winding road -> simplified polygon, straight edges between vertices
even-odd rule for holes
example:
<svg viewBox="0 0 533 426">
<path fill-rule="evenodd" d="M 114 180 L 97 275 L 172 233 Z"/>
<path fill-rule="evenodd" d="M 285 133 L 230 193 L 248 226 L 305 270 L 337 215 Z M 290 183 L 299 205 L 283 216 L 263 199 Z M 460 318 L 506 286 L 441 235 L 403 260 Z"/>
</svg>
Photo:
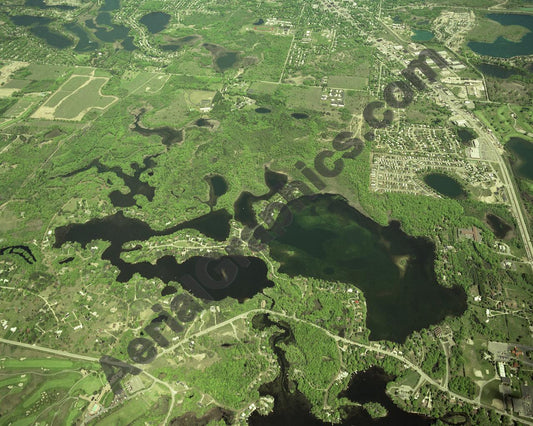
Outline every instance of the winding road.
<svg viewBox="0 0 533 426">
<path fill-rule="evenodd" d="M 435 380 L 425 373 L 420 367 L 404 357 L 392 351 L 381 348 L 379 344 L 367 344 L 348 339 L 337 335 L 309 321 L 298 318 L 294 315 L 290 315 L 280 312 L 264 309 L 252 309 L 229 319 L 192 334 L 182 340 L 178 343 L 163 350 L 158 353 L 158 358 L 198 337 L 212 332 L 231 324 L 236 320 L 248 318 L 250 315 L 260 313 L 268 314 L 291 321 L 299 322 L 318 329 L 338 343 L 341 342 L 345 344 L 359 347 L 380 354 L 394 358 L 403 363 L 404 367 L 417 372 L 420 376 L 422 380 L 432 385 L 452 398 L 465 402 L 472 405 L 487 408 L 518 422 L 533 426 L 533 422 L 517 417 L 512 414 L 505 411 L 494 408 L 493 406 L 482 403 L 477 399 L 473 400 L 450 391 L 448 387 Z M 3 343 L 27 348 L 60 356 L 83 360 L 94 362 L 100 362 L 97 358 L 67 352 L 5 339 L 0 339 L 0 343 Z M 171 403 L 165 419 L 162 424 L 167 424 L 173 408 L 175 404 L 175 396 L 177 392 L 171 385 L 158 379 L 144 369 L 142 373 L 169 390 L 171 394 Z M 141 369 L 149 367 L 140 363 L 139 365 L 135 365 Z"/>
</svg>

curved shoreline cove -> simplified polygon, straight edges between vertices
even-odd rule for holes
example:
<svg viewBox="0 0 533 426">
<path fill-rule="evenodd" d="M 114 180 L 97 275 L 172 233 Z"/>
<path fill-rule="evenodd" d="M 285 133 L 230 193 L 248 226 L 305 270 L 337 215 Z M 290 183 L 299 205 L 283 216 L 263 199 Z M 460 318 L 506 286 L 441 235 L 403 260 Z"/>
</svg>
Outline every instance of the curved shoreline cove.
<svg viewBox="0 0 533 426">
<path fill-rule="evenodd" d="M 504 26 L 513 25 L 518 25 L 528 29 L 529 32 L 525 34 L 519 42 L 512 42 L 501 36 L 491 43 L 471 41 L 467 44 L 471 50 L 480 55 L 504 58 L 510 58 L 516 56 L 530 55 L 533 54 L 533 15 L 524 14 L 503 13 L 499 14 L 487 14 L 486 17 Z"/>
<path fill-rule="evenodd" d="M 466 309 L 466 292 L 460 287 L 447 288 L 438 284 L 434 269 L 435 245 L 426 238 L 409 236 L 401 230 L 399 222 L 392 222 L 386 227 L 380 225 L 353 208 L 341 197 L 329 195 L 304 196 L 291 202 L 286 207 L 293 213 L 292 222 L 280 232 L 284 225 L 278 219 L 285 220 L 287 215 L 280 215 L 271 229 L 277 229 L 279 234 L 269 243 L 271 257 L 280 263 L 279 272 L 292 276 L 307 276 L 338 283 L 339 288 L 357 287 L 362 290 L 367 302 L 367 325 L 372 340 L 389 340 L 402 343 L 412 332 L 440 322 L 448 315 L 460 316 Z"/>
<path fill-rule="evenodd" d="M 259 388 L 259 395 L 264 396 L 271 395 L 274 399 L 273 410 L 265 415 L 261 415 L 258 411 L 254 411 L 248 419 L 248 425 L 253 426 L 288 425 L 325 426 L 332 423 L 322 421 L 313 415 L 311 411 L 311 403 L 303 393 L 298 390 L 298 383 L 294 380 L 289 379 L 290 364 L 287 360 L 285 349 L 296 342 L 290 325 L 283 321 L 272 321 L 267 314 L 257 314 L 252 319 L 253 328 L 259 331 L 263 331 L 270 327 L 275 327 L 282 331 L 274 331 L 269 340 L 270 346 L 276 357 L 279 365 L 279 373 L 273 381 L 262 384 Z M 340 424 L 345 426 L 356 425 L 426 425 L 434 423 L 432 419 L 423 415 L 404 411 L 394 404 L 386 392 L 386 384 L 396 378 L 388 375 L 380 367 L 372 367 L 355 374 L 350 381 L 348 388 L 341 392 L 337 398 L 346 398 L 357 405 L 348 404 L 341 406 L 340 410 L 343 414 Z M 367 402 L 378 402 L 386 409 L 387 413 L 384 417 L 374 419 L 362 405 Z"/>
<path fill-rule="evenodd" d="M 454 179 L 447 175 L 440 173 L 431 173 L 424 176 L 424 182 L 429 186 L 440 194 L 450 198 L 458 199 L 462 199 L 466 197 L 466 193 L 460 183 Z"/>
<path fill-rule="evenodd" d="M 187 229 L 194 229 L 219 242 L 224 241 L 229 237 L 230 227 L 229 222 L 231 215 L 225 210 L 218 210 L 160 231 L 154 230 L 146 223 L 138 219 L 126 217 L 121 211 L 113 215 L 91 220 L 85 223 L 62 226 L 55 229 L 55 239 L 54 248 L 60 248 L 67 242 L 79 242 L 84 249 L 91 241 L 100 240 L 111 242 L 102 254 L 100 259 L 108 261 L 120 271 L 116 279 L 117 282 L 127 282 L 137 273 L 147 279 L 158 278 L 166 284 L 173 282 L 180 282 L 181 286 L 195 296 L 207 300 L 220 300 L 230 297 L 242 302 L 260 292 L 267 287 L 273 287 L 274 283 L 267 278 L 268 269 L 264 261 L 255 257 L 233 256 L 222 256 L 216 257 L 194 256 L 179 264 L 174 256 L 166 255 L 157 259 L 152 263 L 147 261 L 128 263 L 121 258 L 121 254 L 133 250 L 124 248 L 125 244 L 132 241 L 147 241 L 150 237 L 171 235 L 180 230 Z M 165 287 L 164 292 L 168 293 L 171 289 Z M 136 245 L 135 250 L 142 248 Z"/>
<path fill-rule="evenodd" d="M 125 194 L 118 190 L 114 190 L 108 195 L 114 207 L 123 207 L 138 206 L 134 196 L 138 195 L 142 195 L 146 197 L 148 201 L 152 201 L 155 194 L 156 188 L 141 180 L 140 179 L 141 174 L 148 170 L 151 170 L 157 163 L 152 159 L 160 155 L 158 154 L 143 158 L 143 167 L 134 162 L 129 165 L 134 171 L 133 176 L 123 172 L 122 168 L 118 166 L 109 167 L 101 163 L 99 158 L 93 160 L 88 165 L 81 168 L 60 176 L 64 179 L 86 171 L 95 166 L 99 174 L 112 172 L 119 178 L 123 180 L 124 184 L 129 188 L 130 192 Z M 112 185 L 112 182 L 108 179 L 108 184 Z"/>
<path fill-rule="evenodd" d="M 215 174 L 204 176 L 204 180 L 208 183 L 209 187 L 209 199 L 208 203 L 211 208 L 215 206 L 218 200 L 218 198 L 225 194 L 228 190 L 228 185 L 226 181 L 223 176 Z"/>
<path fill-rule="evenodd" d="M 141 125 L 140 121 L 142 117 L 146 112 L 145 108 L 141 108 L 138 113 L 134 115 L 134 122 L 131 128 L 131 130 L 140 134 L 144 136 L 148 137 L 155 134 L 161 137 L 161 143 L 169 148 L 173 145 L 183 142 L 184 138 L 184 133 L 183 129 L 177 129 L 166 126 L 154 128 L 148 128 Z"/>
</svg>

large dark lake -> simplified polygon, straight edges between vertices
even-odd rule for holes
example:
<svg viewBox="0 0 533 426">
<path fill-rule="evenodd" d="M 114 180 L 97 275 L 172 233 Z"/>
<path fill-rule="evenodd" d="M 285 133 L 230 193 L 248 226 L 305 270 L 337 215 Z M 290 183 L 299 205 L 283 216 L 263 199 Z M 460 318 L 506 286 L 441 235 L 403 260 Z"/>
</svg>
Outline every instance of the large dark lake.
<svg viewBox="0 0 533 426">
<path fill-rule="evenodd" d="M 267 266 L 261 259 L 254 257 L 246 257 L 237 255 L 212 257 L 193 256 L 180 264 L 173 255 L 165 255 L 152 262 L 145 261 L 134 263 L 126 262 L 121 258 L 121 254 L 133 250 L 124 248 L 124 244 L 133 241 L 143 242 L 154 236 L 170 235 L 182 229 L 195 229 L 204 235 L 217 241 L 225 241 L 229 236 L 229 222 L 231 215 L 225 210 L 218 210 L 162 230 L 155 230 L 141 220 L 127 217 L 121 212 L 108 216 L 91 220 L 85 223 L 71 224 L 56 228 L 54 248 L 59 248 L 68 242 L 79 242 L 84 249 L 91 241 L 101 240 L 110 242 L 110 246 L 103 251 L 101 258 L 108 261 L 120 271 L 116 279 L 119 282 L 127 282 L 136 274 L 148 279 L 159 278 L 165 283 L 178 282 L 194 296 L 207 300 L 219 300 L 229 297 L 242 301 L 253 296 L 267 287 L 271 287 L 275 284 L 267 278 Z M 140 244 L 135 250 L 142 248 Z"/>
<path fill-rule="evenodd" d="M 496 78 L 505 79 L 510 77 L 514 75 L 519 75 L 523 73 L 519 70 L 511 68 L 508 68 L 498 65 L 486 63 L 481 63 L 476 65 L 476 68 L 480 71 L 486 76 L 494 77 Z"/>
<path fill-rule="evenodd" d="M 372 419 L 369 414 L 357 407 L 353 407 L 352 410 L 359 413 L 357 423 L 350 423 L 348 424 L 385 425 L 403 425 L 416 426 L 429 425 L 434 423 L 433 419 L 420 414 L 405 412 L 395 405 L 386 392 L 386 387 L 388 382 L 392 381 L 396 378 L 388 374 L 381 368 L 375 366 L 355 374 L 354 373 L 347 389 L 338 395 L 344 397 L 355 403 L 364 404 L 370 402 L 376 402 L 386 409 L 387 414 L 384 418 Z"/>
<path fill-rule="evenodd" d="M 280 235 L 269 243 L 271 256 L 280 263 L 280 272 L 293 276 L 311 276 L 334 282 L 341 290 L 356 287 L 363 291 L 367 302 L 367 326 L 372 340 L 387 340 L 402 342 L 412 332 L 440 322 L 448 315 L 461 315 L 466 308 L 466 295 L 462 287 L 447 288 L 438 284 L 434 270 L 435 248 L 429 239 L 412 237 L 401 231 L 399 222 L 393 222 L 385 227 L 378 224 L 351 207 L 343 198 L 330 195 L 301 197 L 287 204 L 293 212 L 293 220 Z M 301 209 L 297 212 L 295 202 L 300 203 Z"/>
<path fill-rule="evenodd" d="M 79 38 L 78 42 L 74 48 L 75 51 L 80 52 L 85 52 L 97 49 L 99 46 L 98 42 L 91 41 L 88 34 L 77 22 L 71 22 L 63 25 L 69 31 L 75 34 Z"/>
<path fill-rule="evenodd" d="M 518 42 L 513 42 L 508 40 L 501 36 L 491 43 L 479 42 L 472 41 L 468 43 L 468 47 L 478 54 L 495 57 L 506 58 L 523 55 L 529 55 L 533 54 L 533 15 L 523 14 L 513 14 L 505 13 L 503 14 L 486 14 L 488 18 L 503 25 L 518 25 L 526 28 L 530 31 Z"/>
<path fill-rule="evenodd" d="M 71 47 L 73 44 L 72 40 L 65 36 L 50 29 L 49 24 L 54 20 L 46 17 L 27 15 L 16 15 L 10 17 L 11 21 L 17 26 L 29 27 L 29 31 L 35 36 L 40 38 L 52 47 L 61 49 Z"/>
<path fill-rule="evenodd" d="M 101 41 L 109 43 L 113 43 L 120 41 L 123 48 L 127 51 L 132 51 L 136 49 L 136 47 L 133 43 L 133 37 L 128 35 L 130 31 L 129 27 L 112 22 L 112 15 L 108 12 L 101 11 L 94 20 L 90 19 L 85 20 L 85 25 L 94 31 L 94 35 Z"/>
</svg>

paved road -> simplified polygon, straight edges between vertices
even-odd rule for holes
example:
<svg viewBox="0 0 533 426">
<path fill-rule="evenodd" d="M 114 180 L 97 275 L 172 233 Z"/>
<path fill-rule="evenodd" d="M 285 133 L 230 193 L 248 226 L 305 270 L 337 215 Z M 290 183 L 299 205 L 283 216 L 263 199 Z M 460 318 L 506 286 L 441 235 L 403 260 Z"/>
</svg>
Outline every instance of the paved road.
<svg viewBox="0 0 533 426">
<path fill-rule="evenodd" d="M 499 149 L 499 142 L 493 133 L 488 131 L 475 115 L 471 112 L 465 109 L 463 102 L 456 97 L 453 93 L 447 93 L 439 83 L 430 86 L 430 90 L 439 95 L 441 99 L 445 99 L 449 107 L 454 114 L 464 119 L 468 125 L 476 131 L 480 140 L 490 147 L 494 157 L 500 166 L 503 182 L 506 188 L 511 207 L 511 211 L 517 222 L 524 245 L 528 263 L 533 270 L 533 245 L 522 209 L 520 200 L 516 193 L 514 182 L 507 166 L 502 157 L 501 147 Z M 382 21 L 378 21 L 385 27 L 405 43 L 395 31 L 387 26 Z M 414 50 L 404 43 L 404 47 L 415 56 Z"/>
<path fill-rule="evenodd" d="M 257 313 L 264 313 L 294 321 L 304 323 L 320 330 L 337 342 L 342 342 L 352 346 L 356 346 L 381 354 L 392 357 L 403 363 L 405 367 L 416 371 L 424 381 L 434 386 L 451 397 L 475 406 L 481 406 L 499 413 L 522 423 L 533 426 L 533 422 L 526 421 L 502 410 L 499 410 L 490 405 L 484 404 L 479 401 L 470 399 L 451 391 L 445 386 L 436 381 L 428 375 L 417 365 L 402 356 L 383 348 L 376 344 L 366 344 L 341 337 L 311 322 L 298 318 L 294 315 L 290 315 L 279 312 L 266 309 L 255 309 L 242 313 L 232 318 L 190 335 L 176 344 L 160 352 L 157 357 L 174 350 L 178 347 L 185 344 L 189 341 L 198 337 L 209 333 L 232 323 L 236 320 L 246 318 L 252 314 Z"/>
<path fill-rule="evenodd" d="M 508 196 L 511 207 L 511 211 L 517 222 L 524 245 L 528 263 L 533 270 L 533 245 L 522 209 L 520 200 L 516 193 L 512 175 L 502 157 L 502 153 L 499 147 L 499 142 L 493 133 L 488 131 L 474 114 L 466 110 L 462 101 L 452 94 L 446 93 L 440 84 L 430 85 L 430 90 L 440 95 L 442 99 L 446 99 L 449 107 L 455 115 L 462 117 L 467 123 L 471 127 L 478 133 L 480 139 L 485 142 L 487 146 L 491 147 L 494 155 L 500 167 L 504 185 L 507 189 Z M 378 19 L 379 23 L 398 38 L 403 43 L 403 47 L 412 54 L 414 59 L 416 52 L 409 46 L 408 42 L 401 38 L 393 29 L 388 27 L 384 22 Z"/>
<path fill-rule="evenodd" d="M 38 351 L 52 354 L 69 358 L 78 359 L 86 361 L 95 362 L 99 362 L 99 359 L 92 357 L 72 353 L 60 350 L 57 350 L 36 345 L 28 344 L 16 341 L 0 338 L 0 343 L 4 343 L 10 345 L 22 347 Z"/>
<path fill-rule="evenodd" d="M 504 415 L 522 423 L 533 426 L 533 422 L 517 418 L 513 415 L 504 411 L 457 394 L 453 392 L 433 379 L 424 372 L 421 368 L 402 356 L 383 348 L 376 344 L 366 344 L 341 337 L 311 322 L 283 313 L 266 309 L 253 309 L 213 326 L 192 334 L 187 338 L 159 353 L 158 357 L 199 336 L 209 333 L 227 325 L 232 324 L 235 320 L 246 318 L 252 314 L 257 313 L 264 313 L 284 318 L 293 321 L 304 323 L 320 330 L 337 342 L 342 342 L 346 344 L 356 346 L 381 354 L 392 357 L 403 363 L 405 367 L 416 371 L 424 381 L 434 386 L 451 397 L 465 402 L 475 406 L 482 406 Z M 0 338 L 0 342 L 66 357 L 94 362 L 99 362 L 97 358 L 62 351 Z M 155 377 L 143 369 L 143 373 L 156 382 L 168 388 L 171 394 L 171 409 L 174 405 L 176 392 L 174 388 L 167 383 L 160 380 Z M 170 409 L 163 424 L 167 422 L 171 413 Z M 146 367 L 146 364 L 139 367 Z"/>
<path fill-rule="evenodd" d="M 481 142 L 485 142 L 486 146 L 490 147 L 494 157 L 497 161 L 500 168 L 503 181 L 506 188 L 511 207 L 511 211 L 517 222 L 526 253 L 527 261 L 533 270 L 533 245 L 526 221 L 524 217 L 519 197 L 517 195 L 513 179 L 508 167 L 502 157 L 502 154 L 498 139 L 492 133 L 485 129 L 478 119 L 471 113 L 464 110 L 458 106 L 458 102 L 455 97 L 445 93 L 443 89 L 439 88 L 434 88 L 434 90 L 439 91 L 442 98 L 446 99 L 453 113 L 461 117 L 466 121 L 467 125 L 474 129 L 477 133 Z"/>
<path fill-rule="evenodd" d="M 264 312 L 273 314 L 271 315 L 281 316 L 294 321 L 306 323 L 308 325 L 319 329 L 338 342 L 343 342 L 347 344 L 364 348 L 371 351 L 395 358 L 403 363 L 406 368 L 409 368 L 417 372 L 424 380 L 455 399 L 460 400 L 475 406 L 482 406 L 506 416 L 516 421 L 524 424 L 533 425 L 533 422 L 517 418 L 514 415 L 502 410 L 497 409 L 490 405 L 484 404 L 478 401 L 470 399 L 449 390 L 449 389 L 433 379 L 424 372 L 421 368 L 402 356 L 374 345 L 369 345 L 347 339 L 334 334 L 313 323 L 291 316 L 272 311 L 264 310 Z"/>
</svg>

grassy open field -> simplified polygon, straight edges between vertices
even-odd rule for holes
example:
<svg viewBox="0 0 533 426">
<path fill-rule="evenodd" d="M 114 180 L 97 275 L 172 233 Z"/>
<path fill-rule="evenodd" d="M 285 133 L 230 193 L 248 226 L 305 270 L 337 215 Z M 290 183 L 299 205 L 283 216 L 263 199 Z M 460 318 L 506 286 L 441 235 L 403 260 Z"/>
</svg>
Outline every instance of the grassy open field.
<svg viewBox="0 0 533 426">
<path fill-rule="evenodd" d="M 27 86 L 30 82 L 28 80 L 18 79 L 11 79 L 5 84 L 1 87 L 7 88 L 22 89 Z"/>
<path fill-rule="evenodd" d="M 4 353 L 12 356 L 3 358 L 0 362 L 0 415 L 2 419 L 0 424 L 15 424 L 28 425 L 40 422 L 51 424 L 59 418 L 63 423 L 67 417 L 73 421 L 81 414 L 81 410 L 88 405 L 88 401 L 82 399 L 76 400 L 80 395 L 87 398 L 100 390 L 105 384 L 105 379 L 99 365 L 94 363 L 47 357 L 33 357 L 34 351 L 25 349 L 9 347 Z M 72 424 L 71 421 L 64 424 Z"/>
<path fill-rule="evenodd" d="M 27 96 L 18 99 L 16 103 L 12 106 L 5 112 L 1 115 L 8 118 L 15 118 L 19 116 L 24 112 L 32 105 L 40 99 L 32 96 Z"/>
<path fill-rule="evenodd" d="M 313 110 L 322 110 L 323 106 L 321 101 L 322 89 L 318 87 L 307 87 L 303 86 L 299 87 L 292 86 L 284 88 L 284 92 L 287 94 L 287 106 L 296 109 L 301 108 Z"/>
<path fill-rule="evenodd" d="M 200 108 L 206 101 L 208 105 L 213 98 L 216 92 L 211 91 L 195 90 L 190 90 L 185 92 L 184 97 L 187 104 L 192 108 Z"/>
<path fill-rule="evenodd" d="M 18 376 L 9 377 L 5 379 L 1 379 L 0 382 L 0 389 L 11 385 L 17 385 L 20 383 L 25 384 L 28 380 L 29 379 L 27 375 L 19 375 L 21 376 L 16 375 Z M 2 390 L 2 392 L 6 392 L 6 390 Z"/>
<path fill-rule="evenodd" d="M 420 376 L 417 372 L 413 371 L 409 371 L 405 373 L 405 375 L 395 383 L 399 386 L 408 386 L 412 388 L 414 388 L 417 384 L 420 378 Z"/>
<path fill-rule="evenodd" d="M 495 380 L 488 382 L 483 388 L 481 395 L 481 402 L 487 404 L 492 404 L 493 398 L 501 398 L 502 396 L 499 390 L 499 386 L 501 382 L 499 379 L 495 379 Z"/>
<path fill-rule="evenodd" d="M 141 397 L 137 397 L 127 402 L 121 407 L 121 409 L 104 418 L 97 423 L 102 426 L 120 426 L 134 423 L 136 419 L 146 414 L 150 410 L 150 405 Z"/>
<path fill-rule="evenodd" d="M 514 105 L 510 108 L 506 105 L 502 105 L 497 107 L 487 106 L 483 108 L 476 109 L 475 114 L 484 124 L 493 129 L 500 135 L 505 135 L 505 138 L 500 141 L 503 143 L 507 142 L 512 137 L 524 137 L 517 129 L 521 129 L 527 132 L 533 132 L 533 127 L 529 119 L 529 112 L 526 108 L 524 113 L 521 107 Z M 511 113 L 515 113 L 516 119 L 511 116 Z"/>
<path fill-rule="evenodd" d="M 77 121 L 81 120 L 88 111 L 92 109 L 104 110 L 119 99 L 114 96 L 102 95 L 101 90 L 104 85 L 108 82 L 109 78 L 105 77 L 97 77 L 72 75 L 70 79 L 59 88 L 33 115 L 34 118 L 56 119 L 71 120 Z"/>
<path fill-rule="evenodd" d="M 486 360 L 482 359 L 480 353 L 482 350 L 486 350 L 486 344 L 479 339 L 475 339 L 473 345 L 466 344 L 462 345 L 463 354 L 465 361 L 464 368 L 467 376 L 473 378 L 487 380 L 494 376 L 495 373 L 494 368 L 491 363 Z"/>
<path fill-rule="evenodd" d="M 30 359 L 7 359 L 0 362 L 0 366 L 4 369 L 9 369 L 40 368 L 61 370 L 66 369 L 73 368 L 74 364 L 71 360 L 28 358 Z"/>
<path fill-rule="evenodd" d="M 329 87 L 335 88 L 339 88 L 359 90 L 365 89 L 368 83 L 368 79 L 366 77 L 335 75 L 329 77 L 328 83 Z"/>
<path fill-rule="evenodd" d="M 477 25 L 468 33 L 467 40 L 482 42 L 492 42 L 501 36 L 513 42 L 519 42 L 528 31 L 525 27 L 517 25 L 503 25 L 490 19 L 484 17 L 479 20 Z"/>
<path fill-rule="evenodd" d="M 83 84 L 89 81 L 90 77 L 87 76 L 73 75 L 63 85 L 46 101 L 45 106 L 51 108 L 56 107 L 68 94 L 73 92 L 79 88 Z"/>
<path fill-rule="evenodd" d="M 140 72 L 126 72 L 121 80 L 121 87 L 125 89 L 130 93 L 134 92 L 138 94 L 148 93 L 152 94 L 160 91 L 168 80 L 170 76 L 167 74 Z"/>
<path fill-rule="evenodd" d="M 60 65 L 44 64 L 31 63 L 26 70 L 22 70 L 19 72 L 26 74 L 25 79 L 32 80 L 55 80 L 65 75 L 70 69 L 70 67 Z"/>
</svg>

